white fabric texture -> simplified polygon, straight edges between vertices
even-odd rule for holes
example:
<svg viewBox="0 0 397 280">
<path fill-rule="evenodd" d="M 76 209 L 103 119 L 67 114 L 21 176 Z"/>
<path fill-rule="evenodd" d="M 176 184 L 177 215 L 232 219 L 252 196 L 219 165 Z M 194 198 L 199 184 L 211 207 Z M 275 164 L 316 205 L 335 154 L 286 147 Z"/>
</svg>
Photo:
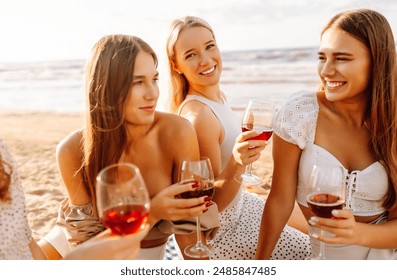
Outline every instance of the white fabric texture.
<svg viewBox="0 0 397 280">
<path fill-rule="evenodd" d="M 374 162 L 363 170 L 356 170 L 349 172 L 333 155 L 323 148 L 314 143 L 319 107 L 315 92 L 310 92 L 302 91 L 291 96 L 278 112 L 275 119 L 274 133 L 286 141 L 299 146 L 302 151 L 299 166 L 299 171 L 296 199 L 299 204 L 307 206 L 306 199 L 306 190 L 309 184 L 310 175 L 313 165 L 318 164 L 335 164 L 341 166 L 344 170 L 346 178 L 346 208 L 351 209 L 356 216 L 368 216 L 377 215 L 385 212 L 382 203 L 388 187 L 388 179 L 387 174 L 383 166 L 380 162 Z"/>
<path fill-rule="evenodd" d="M 207 243 L 213 246 L 216 250 L 215 254 L 210 258 L 217 260 L 246 260 L 255 259 L 257 245 L 261 220 L 265 201 L 256 195 L 241 189 L 234 199 L 225 210 L 220 213 L 221 223 L 221 227 L 213 240 L 208 240 Z M 223 142 L 221 144 L 222 164 L 223 168 L 232 155 L 232 151 L 236 138 L 241 132 L 240 121 L 227 103 L 222 104 L 214 102 L 203 97 L 194 96 L 188 95 L 185 101 L 181 106 L 193 99 L 201 102 L 205 104 L 209 107 L 220 122 L 223 127 L 225 135 Z M 272 255 L 271 259 L 304 259 L 310 255 L 309 237 L 301 232 L 286 225 L 281 235 L 278 243 Z"/>
<path fill-rule="evenodd" d="M 21 182 L 19 178 L 17 167 L 5 143 L 0 138 L 0 151 L 3 161 L 8 164 L 3 164 L 5 171 L 10 170 L 9 165 L 12 169 L 11 184 L 9 189 L 11 201 L 7 202 L 0 201 L 0 259 L 17 260 L 28 259 L 33 259 L 29 246 L 32 239 L 32 234 L 28 222 L 26 209 L 25 198 Z"/>
</svg>

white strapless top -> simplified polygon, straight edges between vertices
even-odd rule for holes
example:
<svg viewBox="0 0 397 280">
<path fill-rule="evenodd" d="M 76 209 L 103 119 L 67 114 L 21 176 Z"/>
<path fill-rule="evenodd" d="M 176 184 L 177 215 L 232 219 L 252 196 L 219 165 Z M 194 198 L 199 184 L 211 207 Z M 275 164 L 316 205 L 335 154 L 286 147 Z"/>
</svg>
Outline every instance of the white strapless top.
<svg viewBox="0 0 397 280">
<path fill-rule="evenodd" d="M 336 164 L 341 166 L 344 170 L 346 178 L 346 203 L 345 208 L 352 210 L 355 216 L 369 216 L 381 214 L 386 211 L 382 205 L 388 189 L 388 176 L 386 171 L 382 164 L 378 161 L 371 164 L 362 170 L 357 170 L 350 172 L 342 165 L 338 159 L 329 152 L 320 146 L 314 144 L 316 127 L 319 108 L 316 94 L 313 92 L 298 92 L 290 97 L 288 100 L 277 113 L 274 124 L 274 133 L 286 141 L 299 146 L 302 151 L 299 166 L 296 199 L 299 204 L 307 206 L 306 199 L 306 191 L 309 184 L 310 175 L 313 165 L 318 164 Z"/>
</svg>

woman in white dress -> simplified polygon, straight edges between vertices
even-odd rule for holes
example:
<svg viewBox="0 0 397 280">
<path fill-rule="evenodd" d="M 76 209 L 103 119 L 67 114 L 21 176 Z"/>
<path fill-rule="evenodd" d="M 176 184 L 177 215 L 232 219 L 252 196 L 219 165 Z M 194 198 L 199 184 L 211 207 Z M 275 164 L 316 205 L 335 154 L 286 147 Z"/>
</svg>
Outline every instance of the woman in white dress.
<svg viewBox="0 0 397 280">
<path fill-rule="evenodd" d="M 322 31 L 319 51 L 318 72 L 322 85 L 317 92 L 301 92 L 291 96 L 278 113 L 275 123 L 273 139 L 273 149 L 274 167 L 272 187 L 264 210 L 257 253 L 257 259 L 269 259 L 275 247 L 279 236 L 293 208 L 295 197 L 310 225 L 334 234 L 325 236 L 313 236 L 313 251 L 318 252 L 318 240 L 325 242 L 325 255 L 327 259 L 391 259 L 395 257 L 394 249 L 397 248 L 397 213 L 396 200 L 397 178 L 397 89 L 396 56 L 395 43 L 391 29 L 385 17 L 374 11 L 366 9 L 359 9 L 342 12 L 333 17 Z M 305 194 L 313 164 L 330 163 L 343 167 L 346 177 L 346 209 L 333 212 L 334 217 L 330 219 L 315 217 L 306 205 Z"/>
</svg>

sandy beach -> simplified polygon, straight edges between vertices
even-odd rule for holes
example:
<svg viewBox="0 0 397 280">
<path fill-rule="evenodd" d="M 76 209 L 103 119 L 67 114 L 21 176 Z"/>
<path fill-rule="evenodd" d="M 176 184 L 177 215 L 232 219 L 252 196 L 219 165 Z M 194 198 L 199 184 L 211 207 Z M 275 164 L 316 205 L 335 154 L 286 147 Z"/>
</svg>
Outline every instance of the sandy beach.
<svg viewBox="0 0 397 280">
<path fill-rule="evenodd" d="M 29 222 L 33 232 L 33 236 L 37 241 L 51 230 L 55 223 L 59 204 L 66 195 L 65 189 L 60 178 L 56 163 L 55 152 L 57 143 L 72 131 L 83 126 L 83 115 L 78 113 L 61 113 L 37 111 L 18 111 L 2 110 L 0 113 L 0 121 L 1 133 L 0 137 L 4 139 L 11 151 L 17 163 L 20 177 L 22 181 L 25 193 Z M 259 161 L 253 165 L 255 172 L 265 179 L 265 184 L 263 187 L 251 188 L 250 190 L 262 196 L 266 196 L 270 185 L 272 164 L 271 157 L 271 145 L 268 146 L 263 153 Z"/>
</svg>

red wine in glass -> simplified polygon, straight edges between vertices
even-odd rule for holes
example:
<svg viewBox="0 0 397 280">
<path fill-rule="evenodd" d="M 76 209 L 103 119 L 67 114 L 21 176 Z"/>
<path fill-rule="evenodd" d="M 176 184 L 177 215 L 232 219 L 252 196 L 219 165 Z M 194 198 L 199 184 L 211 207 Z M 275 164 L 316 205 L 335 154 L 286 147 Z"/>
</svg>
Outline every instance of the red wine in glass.
<svg viewBox="0 0 397 280">
<path fill-rule="evenodd" d="M 201 157 L 200 160 L 182 160 L 179 171 L 179 182 L 183 184 L 186 183 L 193 183 L 194 189 L 180 194 L 178 198 L 194 198 L 204 196 L 213 196 L 215 190 L 214 185 L 214 176 L 210 161 L 208 157 Z M 206 244 L 201 241 L 201 235 L 200 216 L 196 216 L 196 229 L 197 243 L 188 246 L 184 249 L 184 253 L 188 256 L 194 258 L 205 258 L 211 256 L 216 251 L 213 247 Z"/>
<path fill-rule="evenodd" d="M 177 195 L 176 196 L 177 198 L 181 198 L 185 199 L 202 197 L 203 196 L 207 196 L 212 197 L 214 194 L 215 190 L 214 186 L 213 181 L 207 181 L 201 180 L 203 181 L 193 180 L 189 180 L 182 183 L 192 183 L 197 186 L 195 190 L 184 192 Z"/>
<path fill-rule="evenodd" d="M 113 235 L 122 235 L 133 234 L 143 229 L 146 224 L 149 217 L 149 213 L 144 205 L 137 205 L 129 204 L 127 205 L 122 205 L 113 207 L 108 209 L 104 211 L 102 219 L 106 227 L 110 228 Z"/>
<path fill-rule="evenodd" d="M 255 131 L 261 131 L 261 134 L 258 135 L 254 137 L 247 139 L 248 140 L 265 140 L 265 141 L 269 140 L 272 135 L 273 131 L 274 130 L 270 127 L 259 125 L 254 125 L 253 127 L 251 126 L 245 125 L 243 126 L 242 127 L 242 132 L 250 131 L 254 130 Z"/>
<path fill-rule="evenodd" d="M 321 164 L 317 164 L 313 166 L 307 190 L 307 195 L 306 200 L 309 208 L 315 216 L 326 218 L 333 218 L 332 210 L 337 209 L 343 209 L 345 201 L 345 175 L 344 170 L 340 165 Z M 313 255 L 308 259 L 318 260 L 322 260 L 326 259 L 324 242 L 320 241 L 319 244 L 319 250 L 313 245 Z M 323 229 L 319 229 L 321 237 L 324 233 Z"/>
<path fill-rule="evenodd" d="M 150 197 L 144 181 L 138 167 L 129 163 L 117 163 L 103 168 L 98 174 L 96 184 L 96 194 L 98 214 L 105 226 L 111 229 L 112 235 L 120 235 L 135 234 L 145 227 L 148 222 L 150 207 Z"/>
<path fill-rule="evenodd" d="M 344 204 L 344 200 L 342 199 L 337 195 L 330 194 L 326 193 L 314 193 L 307 196 L 307 202 L 309 207 L 316 216 L 326 218 L 332 218 L 333 216 L 331 212 L 335 209 L 342 209 Z"/>
</svg>

